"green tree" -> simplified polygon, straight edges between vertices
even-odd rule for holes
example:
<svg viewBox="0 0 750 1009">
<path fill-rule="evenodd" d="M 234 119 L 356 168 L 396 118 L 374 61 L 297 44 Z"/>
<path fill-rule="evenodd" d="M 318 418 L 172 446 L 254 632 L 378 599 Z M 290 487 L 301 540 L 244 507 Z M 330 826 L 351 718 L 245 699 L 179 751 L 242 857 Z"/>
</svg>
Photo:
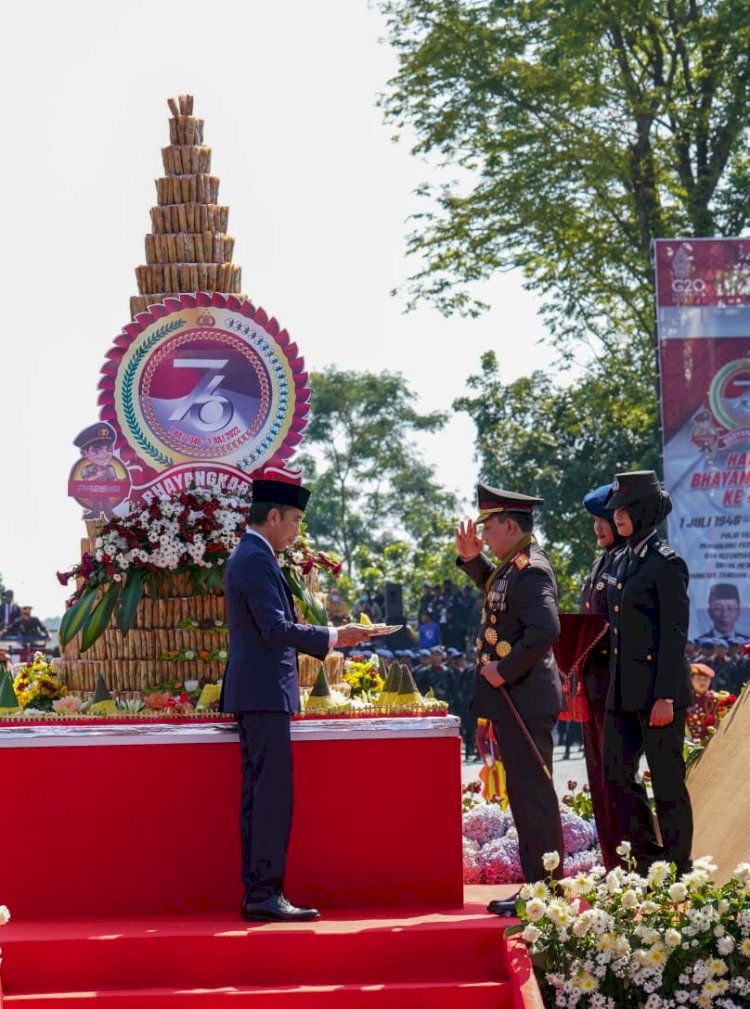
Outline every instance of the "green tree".
<svg viewBox="0 0 750 1009">
<path fill-rule="evenodd" d="M 651 410 L 639 403 L 633 387 L 638 378 L 625 368 L 618 385 L 611 385 L 607 374 L 596 368 L 589 370 L 580 381 L 560 389 L 547 374 L 538 371 L 506 385 L 501 380 L 496 354 L 489 352 L 483 355 L 481 373 L 468 379 L 470 394 L 455 401 L 454 409 L 469 413 L 476 427 L 481 478 L 492 485 L 543 497 L 545 501 L 536 518 L 556 566 L 562 607 L 576 609 L 581 583 L 597 551 L 590 518 L 582 507 L 583 493 L 611 480 L 616 471 L 656 467 L 657 461 L 652 435 L 654 420 Z"/>
<path fill-rule="evenodd" d="M 381 571 L 386 578 L 395 567 L 386 565 L 388 547 L 401 542 L 407 543 L 414 563 L 436 552 L 451 537 L 455 499 L 436 482 L 431 468 L 423 461 L 412 437 L 418 432 L 438 432 L 447 418 L 441 413 L 419 414 L 414 405 L 415 396 L 401 374 L 341 371 L 332 366 L 311 376 L 312 398 L 311 419 L 305 433 L 306 452 L 297 458 L 314 493 L 306 514 L 309 533 L 323 547 L 335 550 L 343 560 L 347 575 L 366 569 Z"/>
<path fill-rule="evenodd" d="M 550 333 L 567 352 L 582 338 L 609 349 L 622 338 L 634 342 L 643 377 L 654 381 L 651 241 L 656 237 L 739 234 L 747 224 L 750 207 L 750 158 L 747 150 L 750 92 L 750 4 L 741 0 L 379 0 L 400 65 L 382 102 L 390 122 L 416 130 L 415 154 L 435 157 L 456 176 L 443 183 L 421 187 L 432 208 L 419 215 L 407 247 L 423 264 L 407 285 L 411 303 L 425 298 L 445 312 L 478 310 L 466 286 L 499 271 L 521 268 L 529 288 L 542 296 Z"/>
</svg>

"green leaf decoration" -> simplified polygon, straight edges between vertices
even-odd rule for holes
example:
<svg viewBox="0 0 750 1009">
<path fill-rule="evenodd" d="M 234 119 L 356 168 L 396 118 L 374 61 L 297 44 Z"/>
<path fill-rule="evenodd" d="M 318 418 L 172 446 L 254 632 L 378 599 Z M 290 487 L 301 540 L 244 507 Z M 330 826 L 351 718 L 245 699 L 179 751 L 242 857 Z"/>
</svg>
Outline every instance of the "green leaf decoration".
<svg viewBox="0 0 750 1009">
<path fill-rule="evenodd" d="M 107 626 L 115 606 L 120 596 L 121 586 L 119 582 L 112 582 L 102 596 L 83 627 L 81 641 L 81 653 L 85 652 L 101 635 Z"/>
<path fill-rule="evenodd" d="M 89 615 L 97 595 L 97 588 L 94 587 L 81 596 L 73 605 L 66 610 L 61 622 L 58 632 L 58 639 L 61 646 L 65 646 L 74 638 Z"/>
<path fill-rule="evenodd" d="M 131 629 L 137 609 L 143 595 L 146 577 L 146 570 L 142 568 L 131 569 L 121 593 L 117 619 L 118 628 L 124 636 Z"/>
<path fill-rule="evenodd" d="M 298 602 L 300 610 L 308 621 L 315 625 L 324 627 L 328 625 L 328 618 L 324 607 L 320 602 L 310 591 L 294 569 L 286 567 L 282 569 L 292 594 Z"/>
</svg>

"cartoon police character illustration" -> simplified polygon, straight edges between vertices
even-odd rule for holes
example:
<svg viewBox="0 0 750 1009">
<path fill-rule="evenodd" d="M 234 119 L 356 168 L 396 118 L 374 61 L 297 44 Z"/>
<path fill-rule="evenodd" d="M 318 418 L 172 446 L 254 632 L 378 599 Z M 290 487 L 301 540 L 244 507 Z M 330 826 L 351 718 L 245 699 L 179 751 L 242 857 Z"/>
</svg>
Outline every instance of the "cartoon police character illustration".
<svg viewBox="0 0 750 1009">
<path fill-rule="evenodd" d="M 79 478 L 88 481 L 112 481 L 118 479 L 114 467 L 111 463 L 114 453 L 113 448 L 116 436 L 115 431 L 108 423 L 98 423 L 90 426 L 80 433 L 74 441 L 74 445 L 80 449 L 83 457 L 89 462 L 81 468 Z"/>
<path fill-rule="evenodd" d="M 710 461 L 713 459 L 714 450 L 719 437 L 719 430 L 714 423 L 711 412 L 704 407 L 694 416 L 694 426 L 691 436 L 691 440 Z"/>
<path fill-rule="evenodd" d="M 130 487 L 130 480 L 127 468 L 116 455 L 114 449 L 116 432 L 109 423 L 100 421 L 85 428 L 74 440 L 74 445 L 81 451 L 81 457 L 74 466 L 69 479 L 69 492 L 86 510 L 84 519 L 112 518 L 115 507 L 127 497 Z"/>
</svg>

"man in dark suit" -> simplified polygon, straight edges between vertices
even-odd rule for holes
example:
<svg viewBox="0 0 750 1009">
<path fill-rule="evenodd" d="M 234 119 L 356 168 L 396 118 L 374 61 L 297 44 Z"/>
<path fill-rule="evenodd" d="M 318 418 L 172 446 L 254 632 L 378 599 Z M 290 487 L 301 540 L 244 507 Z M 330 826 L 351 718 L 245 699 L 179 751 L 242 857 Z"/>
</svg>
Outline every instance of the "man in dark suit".
<svg viewBox="0 0 750 1009">
<path fill-rule="evenodd" d="M 564 848 L 559 806 L 552 779 L 553 729 L 562 705 L 561 681 L 551 647 L 560 635 L 555 576 L 549 559 L 533 537 L 533 507 L 543 500 L 478 484 L 479 515 L 475 523 L 470 520 L 456 529 L 457 564 L 486 595 L 477 642 L 478 667 L 472 709 L 475 716 L 491 719 L 507 779 L 508 798 L 518 833 L 521 862 L 526 882 L 539 881 L 549 875 L 543 864 L 543 854 L 557 851 L 560 860 L 554 875 L 561 877 Z M 515 913 L 515 901 L 492 901 L 487 909 L 499 914 Z M 482 552 L 483 543 L 475 526 L 484 524 L 484 541 L 499 561 L 495 567 Z M 509 702 L 515 707 L 526 731 L 519 724 Z"/>
<path fill-rule="evenodd" d="M 629 841 L 640 872 L 645 872 L 652 860 L 674 861 L 679 873 L 689 870 L 693 828 L 691 803 L 685 783 L 684 742 L 686 713 L 692 694 L 685 652 L 689 620 L 688 571 L 683 559 L 657 536 L 657 527 L 672 510 L 672 502 L 653 471 L 638 471 L 616 475 L 607 504 L 619 533 L 628 545 L 618 557 L 617 567 L 607 579 L 611 653 L 610 674 L 603 738 L 605 772 L 618 795 L 614 810 L 622 839 Z M 637 776 L 640 758 L 645 754 L 651 773 L 661 840 L 657 841 L 647 795 Z"/>
<path fill-rule="evenodd" d="M 230 656 L 222 687 L 221 710 L 234 712 L 238 722 L 242 761 L 241 825 L 244 896 L 241 906 L 242 918 L 251 921 L 308 921 L 320 917 L 316 909 L 293 906 L 282 893 L 292 811 L 291 715 L 300 711 L 297 659 L 298 650 L 322 659 L 333 645 L 352 646 L 370 637 L 367 629 L 351 624 L 336 628 L 297 624 L 293 598 L 275 557 L 296 539 L 310 492 L 303 487 L 281 481 L 254 480 L 248 532 L 241 539 L 227 563 L 225 587 L 230 649 Z"/>
<path fill-rule="evenodd" d="M 8 630 L 16 620 L 20 620 L 21 614 L 20 608 L 14 601 L 14 594 L 13 590 L 7 589 L 3 592 L 2 599 L 2 603 L 0 607 L 0 632 L 4 632 Z"/>
</svg>

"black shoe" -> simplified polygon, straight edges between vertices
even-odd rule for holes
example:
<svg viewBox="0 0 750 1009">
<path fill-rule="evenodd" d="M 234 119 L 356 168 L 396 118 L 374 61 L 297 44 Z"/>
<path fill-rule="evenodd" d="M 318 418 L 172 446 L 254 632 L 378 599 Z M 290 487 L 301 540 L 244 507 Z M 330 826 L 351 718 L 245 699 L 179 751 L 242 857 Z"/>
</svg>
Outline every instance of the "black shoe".
<svg viewBox="0 0 750 1009">
<path fill-rule="evenodd" d="M 491 900 L 487 906 L 487 912 L 503 917 L 517 917 L 516 905 L 518 899 L 518 895 L 511 898 Z"/>
<path fill-rule="evenodd" d="M 243 901 L 241 905 L 241 917 L 246 921 L 299 922 L 314 921 L 321 917 L 319 911 L 313 908 L 294 906 L 284 895 L 279 894 L 258 902 Z"/>
</svg>

